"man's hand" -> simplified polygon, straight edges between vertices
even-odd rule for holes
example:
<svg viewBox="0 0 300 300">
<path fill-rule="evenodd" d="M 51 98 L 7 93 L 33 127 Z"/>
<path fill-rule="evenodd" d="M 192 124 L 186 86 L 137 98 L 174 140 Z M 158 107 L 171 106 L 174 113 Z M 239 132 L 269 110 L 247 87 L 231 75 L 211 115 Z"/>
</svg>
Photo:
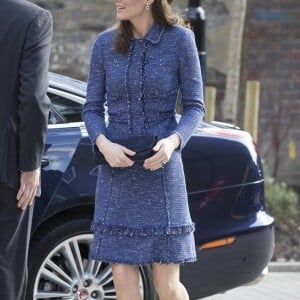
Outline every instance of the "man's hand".
<svg viewBox="0 0 300 300">
<path fill-rule="evenodd" d="M 37 169 L 33 171 L 21 172 L 20 179 L 20 187 L 17 196 L 18 203 L 17 206 L 23 210 L 29 205 L 32 205 L 39 185 L 40 169 Z"/>
</svg>

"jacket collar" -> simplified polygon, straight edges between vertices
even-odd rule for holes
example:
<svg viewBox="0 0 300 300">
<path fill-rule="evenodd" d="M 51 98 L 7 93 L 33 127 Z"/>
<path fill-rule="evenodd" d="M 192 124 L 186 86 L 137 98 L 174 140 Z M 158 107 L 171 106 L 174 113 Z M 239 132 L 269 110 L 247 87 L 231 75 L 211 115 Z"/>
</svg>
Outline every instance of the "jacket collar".
<svg viewBox="0 0 300 300">
<path fill-rule="evenodd" d="M 153 44 L 158 44 L 160 41 L 165 29 L 165 27 L 166 26 L 160 25 L 157 23 L 155 21 L 147 34 L 143 39 L 148 41 L 152 43 Z M 133 40 L 136 40 L 134 37 Z"/>
<path fill-rule="evenodd" d="M 159 43 L 164 32 L 165 28 L 164 26 L 157 24 L 159 23 L 154 22 L 154 24 L 153 24 L 145 38 L 147 40 L 154 44 L 158 44 Z"/>
</svg>

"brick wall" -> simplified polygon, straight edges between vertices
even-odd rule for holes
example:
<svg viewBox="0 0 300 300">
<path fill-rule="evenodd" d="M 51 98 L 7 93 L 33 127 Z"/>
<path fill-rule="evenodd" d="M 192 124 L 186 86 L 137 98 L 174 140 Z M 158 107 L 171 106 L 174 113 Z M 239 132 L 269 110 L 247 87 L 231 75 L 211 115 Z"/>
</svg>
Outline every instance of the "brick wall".
<svg viewBox="0 0 300 300">
<path fill-rule="evenodd" d="M 300 118 L 300 2 L 296 0 L 270 0 L 266 1 L 254 0 L 249 0 L 245 30 L 242 86 L 246 80 L 257 80 L 261 82 L 261 96 L 260 113 L 259 136 L 258 145 L 265 162 L 265 172 L 271 175 L 276 174 L 279 179 L 294 185 L 300 186 L 300 162 L 299 158 Z"/>
<path fill-rule="evenodd" d="M 91 45 L 97 34 L 113 24 L 115 19 L 115 5 L 113 0 L 51 0 L 30 0 L 33 2 L 51 11 L 54 22 L 54 32 L 51 55 L 50 67 L 51 71 L 75 77 L 79 79 L 85 80 L 87 76 Z M 180 13 L 184 13 L 183 9 L 186 7 L 186 1 L 175 0 L 174 3 L 174 9 Z"/>
<path fill-rule="evenodd" d="M 33 2 L 51 11 L 54 22 L 54 32 L 51 56 L 50 70 L 84 80 L 86 79 L 91 46 L 92 42 L 98 33 L 108 27 L 114 22 L 115 16 L 115 6 L 114 1 L 110 0 L 37 0 L 30 0 Z M 226 60 L 224 57 L 228 50 L 228 39 L 230 23 L 230 6 L 231 0 L 222 1 L 218 0 L 205 0 L 201 2 L 207 13 L 207 47 L 209 54 L 207 59 L 208 73 L 207 79 L 209 84 L 218 87 L 218 99 L 222 100 L 224 93 L 226 74 Z M 187 0 L 174 0 L 172 7 L 179 14 L 184 15 L 189 1 Z M 221 115 L 220 108 L 217 115 Z"/>
</svg>

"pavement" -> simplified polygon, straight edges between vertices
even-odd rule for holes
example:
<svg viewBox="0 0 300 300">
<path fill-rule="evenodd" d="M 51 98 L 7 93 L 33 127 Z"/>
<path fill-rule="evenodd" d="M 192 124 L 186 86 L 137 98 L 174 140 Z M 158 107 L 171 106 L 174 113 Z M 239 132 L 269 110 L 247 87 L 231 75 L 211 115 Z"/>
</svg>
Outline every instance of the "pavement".
<svg viewBox="0 0 300 300">
<path fill-rule="evenodd" d="M 201 299 L 208 300 L 300 300 L 300 262 L 275 262 L 269 264 L 269 271 L 267 275 L 260 281 L 256 284 L 252 285 L 239 287 L 231 290 L 223 294 L 219 294 Z"/>
</svg>

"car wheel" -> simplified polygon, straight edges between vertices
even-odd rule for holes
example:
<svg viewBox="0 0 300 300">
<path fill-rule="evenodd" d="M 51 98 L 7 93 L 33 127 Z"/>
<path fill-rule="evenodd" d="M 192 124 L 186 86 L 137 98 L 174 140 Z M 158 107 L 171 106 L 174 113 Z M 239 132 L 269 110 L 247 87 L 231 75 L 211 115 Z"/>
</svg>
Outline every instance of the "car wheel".
<svg viewBox="0 0 300 300">
<path fill-rule="evenodd" d="M 76 219 L 76 216 L 71 219 L 62 219 L 50 224 L 33 237 L 30 247 L 29 256 L 29 276 L 26 300 L 40 300 L 44 299 L 61 300 L 96 300 L 117 299 L 113 282 L 113 278 L 111 268 L 108 263 L 95 261 L 90 258 L 92 239 L 92 235 L 89 229 L 91 220 L 87 218 L 83 219 Z M 144 300 L 151 300 L 155 299 L 155 295 L 152 280 L 151 269 L 147 267 L 140 267 L 140 288 Z"/>
</svg>

